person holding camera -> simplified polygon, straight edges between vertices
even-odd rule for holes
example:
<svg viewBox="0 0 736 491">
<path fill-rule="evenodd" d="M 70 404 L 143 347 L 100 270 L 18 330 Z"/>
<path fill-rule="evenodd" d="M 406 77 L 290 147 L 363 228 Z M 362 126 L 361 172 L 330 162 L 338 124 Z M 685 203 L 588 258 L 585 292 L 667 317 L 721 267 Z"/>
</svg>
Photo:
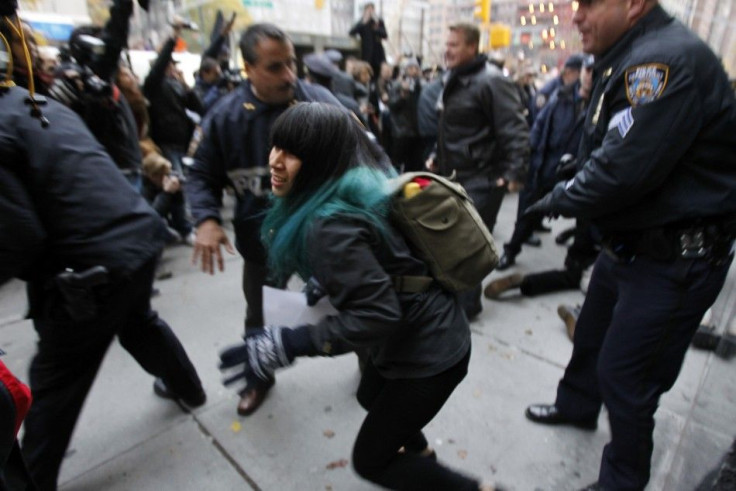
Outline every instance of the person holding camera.
<svg viewBox="0 0 736 491">
<path fill-rule="evenodd" d="M 361 59 L 367 62 L 371 65 L 373 76 L 376 77 L 380 72 L 381 65 L 386 59 L 382 41 L 388 38 L 387 33 L 383 20 L 376 15 L 375 10 L 375 5 L 371 2 L 365 4 L 362 17 L 349 31 L 349 36 L 359 36 L 361 41 Z"/>
<path fill-rule="evenodd" d="M 172 57 L 179 35 L 183 29 L 193 29 L 192 25 L 178 18 L 172 24 L 173 32 L 161 49 L 144 82 L 143 91 L 150 103 L 149 113 L 151 120 L 150 135 L 177 173 L 183 173 L 182 158 L 187 155 L 188 148 L 196 127 L 205 111 L 201 101 L 195 92 L 184 81 Z"/>
<path fill-rule="evenodd" d="M 133 11 L 133 2 L 129 0 L 116 0 L 110 8 L 110 17 L 104 28 L 88 25 L 75 28 L 69 38 L 69 53 L 72 58 L 66 60 L 59 66 L 54 84 L 49 90 L 49 95 L 78 113 L 94 136 L 105 148 L 117 166 L 131 185 L 140 192 L 141 186 L 141 165 L 142 157 L 138 142 L 138 129 L 133 112 L 126 98 L 113 82 L 119 66 L 120 53 L 127 43 L 130 16 Z"/>
<path fill-rule="evenodd" d="M 143 160 L 143 196 L 160 216 L 166 220 L 171 228 L 175 230 L 186 244 L 192 245 L 194 240 L 193 227 L 186 216 L 185 202 L 183 192 L 184 176 L 173 172 L 171 163 L 157 152 L 150 152 Z"/>
</svg>

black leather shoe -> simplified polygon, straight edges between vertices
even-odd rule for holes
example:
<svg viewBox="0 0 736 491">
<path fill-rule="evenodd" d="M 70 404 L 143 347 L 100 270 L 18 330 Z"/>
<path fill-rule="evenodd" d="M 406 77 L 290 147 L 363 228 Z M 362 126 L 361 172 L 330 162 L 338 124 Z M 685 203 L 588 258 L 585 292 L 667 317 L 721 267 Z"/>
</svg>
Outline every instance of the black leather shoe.
<svg viewBox="0 0 736 491">
<path fill-rule="evenodd" d="M 507 254 L 508 253 L 503 253 L 495 269 L 498 271 L 503 271 L 516 264 L 515 261 L 515 255 Z"/>
<path fill-rule="evenodd" d="M 525 240 L 524 244 L 529 246 L 536 247 L 541 247 L 542 243 L 541 239 L 535 235 L 531 235 L 530 237 Z"/>
<path fill-rule="evenodd" d="M 582 429 L 591 431 L 597 429 L 597 419 L 585 420 L 577 420 L 569 418 L 561 414 L 555 404 L 537 404 L 528 406 L 525 412 L 525 416 L 530 420 L 537 423 L 549 425 L 567 425 L 576 427 Z"/>
<path fill-rule="evenodd" d="M 543 233 L 550 233 L 552 229 L 548 227 L 541 223 L 539 223 L 534 227 L 534 231 L 536 232 Z"/>
<path fill-rule="evenodd" d="M 248 416 L 254 413 L 262 404 L 271 387 L 276 383 L 272 378 L 269 382 L 250 385 L 243 390 L 240 394 L 241 398 L 237 406 L 237 413 L 242 416 Z"/>
<path fill-rule="evenodd" d="M 199 393 L 191 397 L 184 397 L 180 396 L 169 389 L 161 378 L 155 378 L 153 385 L 153 390 L 156 395 L 162 398 L 176 401 L 184 404 L 186 409 L 196 408 L 202 405 L 206 402 L 206 395 L 204 391 L 200 389 Z"/>
</svg>

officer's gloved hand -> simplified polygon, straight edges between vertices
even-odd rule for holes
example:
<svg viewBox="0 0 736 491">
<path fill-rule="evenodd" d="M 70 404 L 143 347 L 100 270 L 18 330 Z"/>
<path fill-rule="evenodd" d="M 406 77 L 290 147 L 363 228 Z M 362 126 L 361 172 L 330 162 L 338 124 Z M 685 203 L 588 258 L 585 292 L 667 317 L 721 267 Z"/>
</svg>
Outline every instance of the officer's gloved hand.
<svg viewBox="0 0 736 491">
<path fill-rule="evenodd" d="M 527 207 L 522 216 L 527 218 L 548 216 L 557 218 L 557 214 L 553 213 L 552 200 L 552 193 L 548 193 L 548 194 L 528 207 Z"/>
<path fill-rule="evenodd" d="M 572 178 L 576 174 L 577 170 L 577 159 L 573 155 L 568 153 L 563 155 L 560 159 L 555 171 L 555 177 L 557 181 L 566 181 Z"/>
<path fill-rule="evenodd" d="M 243 343 L 225 349 L 220 355 L 220 363 L 219 368 L 223 373 L 225 377 L 223 384 L 227 386 L 240 382 L 250 385 L 256 382 L 270 382 L 273 378 L 275 369 L 292 365 L 294 358 L 294 354 L 288 352 L 284 344 L 283 331 L 289 329 L 282 326 L 267 326 L 262 329 L 249 331 Z"/>
</svg>

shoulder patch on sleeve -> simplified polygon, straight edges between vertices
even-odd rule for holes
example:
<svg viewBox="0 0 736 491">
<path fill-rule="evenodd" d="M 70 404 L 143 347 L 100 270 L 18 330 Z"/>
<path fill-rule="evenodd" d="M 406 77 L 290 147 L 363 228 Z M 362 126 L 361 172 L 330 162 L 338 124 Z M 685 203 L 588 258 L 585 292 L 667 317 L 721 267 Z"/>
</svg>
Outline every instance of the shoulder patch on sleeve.
<svg viewBox="0 0 736 491">
<path fill-rule="evenodd" d="M 670 66 L 658 63 L 652 63 L 635 66 L 628 68 L 625 73 L 625 80 L 627 97 L 630 104 L 634 106 L 642 105 L 653 101 L 660 97 L 667 85 Z"/>
</svg>

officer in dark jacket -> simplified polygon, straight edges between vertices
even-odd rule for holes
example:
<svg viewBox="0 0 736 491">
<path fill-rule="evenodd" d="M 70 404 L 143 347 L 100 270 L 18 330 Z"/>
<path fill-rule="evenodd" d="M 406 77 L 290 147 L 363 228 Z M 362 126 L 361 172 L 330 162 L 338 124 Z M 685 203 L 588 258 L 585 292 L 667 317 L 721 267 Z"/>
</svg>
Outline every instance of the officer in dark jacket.
<svg viewBox="0 0 736 491">
<path fill-rule="evenodd" d="M 30 367 L 30 383 L 34 400 L 26 421 L 22 448 L 38 490 L 55 490 L 59 470 L 81 408 L 109 345 L 115 336 L 147 372 L 158 378 L 155 385 L 158 395 L 177 397 L 192 407 L 206 402 L 200 380 L 185 351 L 167 324 L 150 307 L 150 296 L 156 259 L 163 244 L 164 227 L 161 220 L 120 174 L 106 152 L 73 112 L 53 100 L 38 106 L 50 124 L 45 127 L 29 114 L 29 94 L 24 88 L 14 87 L 0 91 L 0 175 L 0 214 L 3 218 L 0 241 L 0 278 L 18 277 L 28 282 L 30 313 L 39 337 L 38 350 Z"/>
<path fill-rule="evenodd" d="M 195 261 L 200 260 L 203 271 L 213 274 L 217 266 L 222 272 L 224 266 L 221 245 L 230 253 L 234 252 L 222 227 L 222 219 L 220 214 L 222 191 L 227 186 L 234 188 L 237 198 L 234 221 L 237 249 L 244 258 L 243 287 L 247 305 L 245 329 L 263 327 L 262 288 L 267 281 L 266 254 L 259 238 L 263 212 L 267 208 L 271 182 L 268 160 L 270 150 L 269 135 L 271 124 L 293 101 L 318 101 L 340 104 L 325 88 L 297 80 L 293 45 L 284 32 L 272 24 L 254 24 L 244 32 L 240 44 L 248 78 L 233 92 L 219 101 L 208 114 L 203 123 L 203 138 L 198 148 L 186 187 L 197 229 L 193 257 Z M 258 408 L 271 384 L 263 386 L 247 387 L 238 406 L 238 413 L 245 415 L 250 414 Z"/>
<path fill-rule="evenodd" d="M 513 82 L 506 78 L 498 67 L 487 62 L 486 57 L 478 54 L 480 34 L 476 25 L 459 24 L 450 27 L 446 48 L 447 67 L 451 70 L 442 95 L 443 108 L 440 116 L 438 143 L 438 167 L 432 167 L 447 177 L 454 172 L 459 183 L 465 187 L 488 228 L 492 231 L 506 191 L 517 191 L 525 180 L 529 151 L 529 129 L 524 117 L 518 92 Z M 480 285 L 462 296 L 465 310 L 469 318 L 475 317 L 482 309 L 480 301 L 481 289 Z"/>
<path fill-rule="evenodd" d="M 588 66 L 585 73 L 587 85 L 582 92 L 580 78 L 582 61 L 579 56 L 573 55 L 579 64 L 573 67 L 569 59 L 565 67 L 570 67 L 564 74 L 564 85 L 559 87 L 539 113 L 530 133 L 531 158 L 529 173 L 525 187 L 519 194 L 517 213 L 517 219 L 511 239 L 504 246 L 504 252 L 496 269 L 502 271 L 515 264 L 515 258 L 520 252 L 523 244 L 532 237 L 535 227 L 539 223 L 538 218 L 522 215 L 527 207 L 550 191 L 557 181 L 556 173 L 561 157 L 566 154 L 573 156 L 577 153 L 592 82 L 592 66 Z"/>
<path fill-rule="evenodd" d="M 531 207 L 529 211 L 591 218 L 602 236 L 604 249 L 596 262 L 574 337 L 574 350 L 553 404 L 528 406 L 526 417 L 542 424 L 568 424 L 594 430 L 602 403 L 608 408 L 612 440 L 604 447 L 597 487 L 590 489 L 643 490 L 649 479 L 653 441 L 654 417 L 660 396 L 674 385 L 692 336 L 704 314 L 717 297 L 731 263 L 736 214 L 736 101 L 720 62 L 706 44 L 665 12 L 655 0 L 605 0 L 581 3 L 573 18 L 582 36 L 583 50 L 596 56 L 594 71 L 595 84 L 581 142 L 581 168 L 572 180 L 557 185 L 551 193 Z"/>
</svg>

